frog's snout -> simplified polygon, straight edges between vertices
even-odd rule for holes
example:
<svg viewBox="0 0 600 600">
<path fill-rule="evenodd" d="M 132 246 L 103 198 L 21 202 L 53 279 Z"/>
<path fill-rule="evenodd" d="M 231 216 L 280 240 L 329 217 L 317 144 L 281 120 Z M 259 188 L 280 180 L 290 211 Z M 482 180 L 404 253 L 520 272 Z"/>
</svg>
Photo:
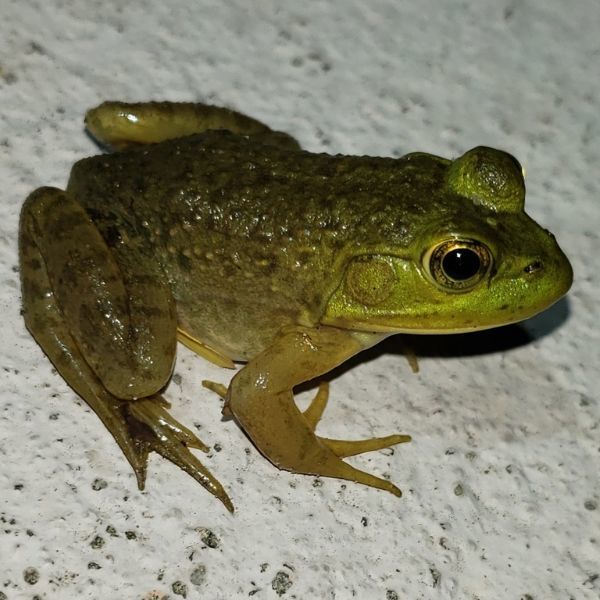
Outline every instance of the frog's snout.
<svg viewBox="0 0 600 600">
<path fill-rule="evenodd" d="M 554 257 L 544 257 L 540 256 L 530 258 L 522 269 L 525 280 L 532 283 L 545 281 L 547 285 L 551 285 L 554 291 L 553 297 L 560 298 L 570 289 L 573 279 L 573 271 L 569 261 L 560 250 Z"/>
</svg>

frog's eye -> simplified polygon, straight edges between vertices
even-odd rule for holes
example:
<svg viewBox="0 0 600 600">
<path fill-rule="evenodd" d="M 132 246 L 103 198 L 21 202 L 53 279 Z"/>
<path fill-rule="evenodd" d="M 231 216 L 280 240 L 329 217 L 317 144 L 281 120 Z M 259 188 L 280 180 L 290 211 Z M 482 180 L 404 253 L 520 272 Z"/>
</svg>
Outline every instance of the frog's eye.
<svg viewBox="0 0 600 600">
<path fill-rule="evenodd" d="M 425 254 L 424 265 L 429 274 L 436 283 L 446 289 L 459 292 L 468 290 L 475 286 L 489 272 L 492 261 L 491 251 L 482 243 L 477 241 L 452 239 L 441 243 Z"/>
</svg>

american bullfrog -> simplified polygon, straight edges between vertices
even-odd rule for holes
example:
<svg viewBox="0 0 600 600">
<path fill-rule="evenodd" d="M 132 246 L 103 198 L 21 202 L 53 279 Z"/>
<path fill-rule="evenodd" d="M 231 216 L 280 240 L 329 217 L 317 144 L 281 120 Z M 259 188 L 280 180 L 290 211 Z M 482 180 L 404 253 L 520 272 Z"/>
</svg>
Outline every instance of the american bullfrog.
<svg viewBox="0 0 600 600">
<path fill-rule="evenodd" d="M 521 321 L 545 309 L 566 293 L 572 283 L 572 268 L 552 235 L 524 213 L 525 186 L 521 166 L 509 153 L 480 146 L 453 160 L 418 152 L 395 158 L 317 154 L 301 150 L 296 140 L 238 112 L 202 104 L 107 102 L 88 112 L 85 120 L 90 133 L 114 153 L 85 158 L 74 165 L 66 190 L 44 187 L 33 192 L 23 205 L 20 228 L 20 258 L 25 324 L 68 384 L 92 407 L 115 438 L 134 469 L 140 489 L 144 486 L 148 453 L 154 450 L 186 471 L 233 511 L 232 503 L 223 487 L 188 448 L 208 449 L 195 434 L 172 418 L 162 393 L 172 374 L 178 340 L 224 368 L 244 361 L 228 386 L 205 382 L 225 398 L 224 413 L 231 415 L 264 456 L 281 469 L 354 481 L 401 495 L 393 483 L 350 466 L 343 458 L 409 441 L 407 434 L 352 441 L 323 438 L 314 432 L 327 402 L 328 386 L 322 383 L 310 407 L 301 412 L 294 402 L 293 387 L 321 376 L 360 351 L 395 333 L 450 333 L 472 331 Z"/>
</svg>

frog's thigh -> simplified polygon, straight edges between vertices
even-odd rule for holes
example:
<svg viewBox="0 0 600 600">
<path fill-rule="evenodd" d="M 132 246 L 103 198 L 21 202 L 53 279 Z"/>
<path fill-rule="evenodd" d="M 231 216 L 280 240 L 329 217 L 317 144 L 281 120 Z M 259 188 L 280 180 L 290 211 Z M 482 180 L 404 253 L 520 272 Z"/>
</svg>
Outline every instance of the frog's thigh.
<svg viewBox="0 0 600 600">
<path fill-rule="evenodd" d="M 52 291 L 43 259 L 37 244 L 38 235 L 36 223 L 37 202 L 34 198 L 52 194 L 56 192 L 47 188 L 36 191 L 24 205 L 21 217 L 19 242 L 23 313 L 27 328 L 48 356 L 58 371 L 74 390 L 87 401 L 116 439 L 136 473 L 141 486 L 145 477 L 146 454 L 140 445 L 136 443 L 130 434 L 123 407 L 123 403 L 108 392 L 102 385 L 83 357 L 65 322 Z"/>
<path fill-rule="evenodd" d="M 167 382 L 172 370 L 176 345 L 176 320 L 170 290 L 148 271 L 150 261 L 140 259 L 132 248 L 127 248 L 120 258 L 116 248 L 109 249 L 95 226 L 81 206 L 63 191 L 51 188 L 42 188 L 30 195 L 23 208 L 23 222 L 33 236 L 44 265 L 52 292 L 71 335 L 85 360 L 110 393 L 121 399 L 144 397 L 157 393 Z"/>
<path fill-rule="evenodd" d="M 312 329 L 300 329 L 284 334 L 259 356 L 248 363 L 233 379 L 229 389 L 228 406 L 239 423 L 261 452 L 278 467 L 300 473 L 323 475 L 355 481 L 400 495 L 398 488 L 388 481 L 356 469 L 343 461 L 342 457 L 390 446 L 408 440 L 408 436 L 395 435 L 372 440 L 354 441 L 329 440 L 315 435 L 314 428 L 326 403 L 326 391 L 321 389 L 311 407 L 304 414 L 299 411 L 293 399 L 293 387 L 328 371 L 362 349 L 361 344 L 349 333 L 329 326 Z"/>
<path fill-rule="evenodd" d="M 98 140 L 113 148 L 122 149 L 140 144 L 154 143 L 216 129 L 224 129 L 244 135 L 260 135 L 263 142 L 293 149 L 299 148 L 299 144 L 287 134 L 273 131 L 266 125 L 241 113 L 225 108 L 199 103 L 154 102 L 142 103 L 106 102 L 87 112 L 85 121 L 88 129 Z"/>
</svg>

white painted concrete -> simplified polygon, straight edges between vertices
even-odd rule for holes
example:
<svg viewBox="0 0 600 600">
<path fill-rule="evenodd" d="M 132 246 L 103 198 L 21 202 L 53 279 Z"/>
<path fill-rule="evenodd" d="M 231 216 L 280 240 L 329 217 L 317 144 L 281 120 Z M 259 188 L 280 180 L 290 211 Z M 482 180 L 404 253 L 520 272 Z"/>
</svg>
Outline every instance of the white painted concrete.
<svg viewBox="0 0 600 600">
<path fill-rule="evenodd" d="M 0 306 L 4 315 L 0 365 L 0 599 L 179 598 L 186 586 L 188 599 L 277 598 L 322 599 L 589 599 L 600 598 L 600 519 L 599 292 L 600 5 L 596 0 L 462 1 L 332 0 L 328 2 L 217 1 L 130 2 L 81 0 L 0 1 Z M 224 381 L 230 375 L 181 349 L 168 396 L 182 422 L 202 424 L 201 435 L 215 450 L 206 461 L 230 492 L 238 510 L 233 517 L 191 479 L 157 456 L 151 460 L 147 491 L 139 494 L 129 467 L 101 423 L 54 372 L 20 320 L 16 235 L 20 205 L 29 191 L 41 185 L 65 186 L 71 163 L 98 150 L 82 129 L 83 111 L 105 99 L 201 100 L 235 107 L 297 136 L 308 150 L 397 156 L 417 149 L 452 157 L 479 143 L 514 152 L 528 170 L 528 212 L 555 233 L 574 265 L 576 280 L 569 298 L 527 324 L 494 333 L 422 342 L 421 372 L 415 377 L 391 340 L 333 380 L 332 402 L 320 429 L 329 436 L 357 437 L 402 430 L 415 436 L 411 445 L 354 459 L 355 464 L 389 476 L 406 491 L 402 499 L 356 485 L 278 472 L 260 456 L 233 422 L 221 422 L 218 401 L 199 385 L 203 377 Z"/>
</svg>

